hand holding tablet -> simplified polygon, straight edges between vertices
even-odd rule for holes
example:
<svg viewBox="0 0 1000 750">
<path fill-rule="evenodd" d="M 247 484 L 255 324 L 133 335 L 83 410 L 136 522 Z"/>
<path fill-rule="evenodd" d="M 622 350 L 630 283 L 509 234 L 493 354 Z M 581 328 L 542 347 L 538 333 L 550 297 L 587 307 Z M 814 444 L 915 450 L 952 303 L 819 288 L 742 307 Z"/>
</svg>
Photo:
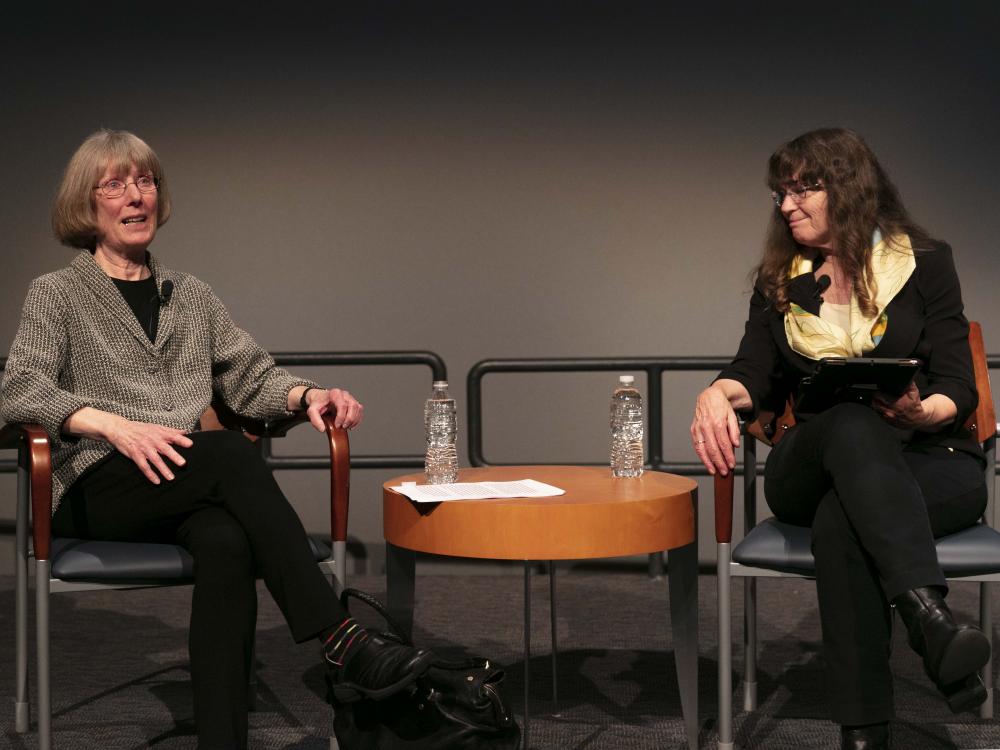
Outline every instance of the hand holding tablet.
<svg viewBox="0 0 1000 750">
<path fill-rule="evenodd" d="M 812 375 L 801 380 L 794 408 L 796 412 L 815 414 L 837 403 L 848 402 L 870 404 L 875 393 L 879 391 L 898 397 L 904 393 L 922 364 L 920 360 L 911 358 L 851 358 L 834 357 L 821 359 Z"/>
</svg>

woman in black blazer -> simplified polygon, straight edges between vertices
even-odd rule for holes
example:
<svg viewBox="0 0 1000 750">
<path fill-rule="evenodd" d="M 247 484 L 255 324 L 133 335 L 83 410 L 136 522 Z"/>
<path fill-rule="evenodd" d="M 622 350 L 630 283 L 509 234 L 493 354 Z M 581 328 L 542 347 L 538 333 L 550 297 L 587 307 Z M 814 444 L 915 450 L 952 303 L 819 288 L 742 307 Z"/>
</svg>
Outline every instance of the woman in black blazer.
<svg viewBox="0 0 1000 750">
<path fill-rule="evenodd" d="M 981 449 L 962 427 L 977 402 L 960 287 L 949 246 L 931 238 L 909 218 L 896 189 L 866 143 L 854 131 L 824 128 L 807 133 L 780 147 L 770 158 L 767 178 L 775 205 L 755 283 L 746 330 L 735 359 L 698 398 L 690 433 L 696 452 L 711 474 L 732 471 L 739 439 L 737 411 L 753 419 L 761 412 L 781 413 L 801 381 L 823 357 L 912 357 L 922 361 L 918 374 L 901 397 L 877 392 L 869 404 L 842 402 L 795 414 L 796 424 L 781 435 L 765 466 L 765 491 L 769 507 L 779 520 L 812 528 L 817 587 L 833 719 L 842 726 L 842 748 L 864 750 L 889 747 L 893 700 L 889 656 L 892 606 L 901 614 L 912 647 L 923 657 L 925 670 L 956 712 L 977 707 L 987 696 L 977 672 L 990 657 L 990 642 L 978 628 L 957 625 L 944 600 L 948 588 L 935 556 L 934 538 L 966 528 L 981 518 L 987 498 Z"/>
</svg>

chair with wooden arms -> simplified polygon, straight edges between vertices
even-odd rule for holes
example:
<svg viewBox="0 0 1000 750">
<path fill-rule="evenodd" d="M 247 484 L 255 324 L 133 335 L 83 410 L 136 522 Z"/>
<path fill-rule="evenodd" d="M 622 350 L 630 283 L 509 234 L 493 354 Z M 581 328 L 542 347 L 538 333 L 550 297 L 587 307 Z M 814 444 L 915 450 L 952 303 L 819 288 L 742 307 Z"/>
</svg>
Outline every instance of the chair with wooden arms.
<svg viewBox="0 0 1000 750">
<path fill-rule="evenodd" d="M 51 508 L 52 490 L 49 436 L 39 424 L 9 424 L 0 429 L 0 448 L 18 450 L 18 492 L 16 514 L 16 669 L 15 729 L 19 734 L 29 732 L 30 716 L 28 697 L 28 598 L 29 558 L 34 558 L 38 715 L 39 750 L 51 749 L 51 707 L 49 597 L 52 593 L 187 585 L 193 583 L 193 559 L 183 547 L 170 544 L 111 542 L 56 538 L 51 537 Z M 331 460 L 331 546 L 310 539 L 314 555 L 324 573 L 331 575 L 338 594 L 346 580 L 346 533 L 349 499 L 350 452 L 347 431 L 334 427 L 332 414 L 324 417 Z M 270 423 L 242 420 L 219 405 L 202 415 L 202 429 L 238 429 L 251 437 L 283 437 L 290 428 L 307 421 L 303 414 Z M 255 684 L 251 676 L 251 707 Z M 29 517 L 31 521 L 31 543 L 29 549 Z"/>
<path fill-rule="evenodd" d="M 732 705 L 731 577 L 744 577 L 744 631 L 745 665 L 743 709 L 748 712 L 757 709 L 756 654 L 756 577 L 814 578 L 815 565 L 811 550 L 811 529 L 779 522 L 772 517 L 757 524 L 756 491 L 756 443 L 750 434 L 765 442 L 794 422 L 789 409 L 776 423 L 776 430 L 764 430 L 760 421 L 747 427 L 744 442 L 744 520 L 746 533 L 735 549 L 731 549 L 733 509 L 733 473 L 715 479 L 715 515 L 717 546 L 719 641 L 718 690 L 719 708 L 719 749 L 733 749 Z M 980 582 L 980 628 L 992 639 L 990 582 L 1000 581 L 1000 534 L 995 530 L 998 520 L 995 500 L 996 444 L 997 425 L 981 328 L 977 322 L 970 324 L 969 337 L 979 404 L 965 426 L 983 447 L 987 460 L 985 475 L 988 492 L 988 504 L 982 523 L 936 540 L 938 560 L 947 580 Z M 981 718 L 993 718 L 992 659 L 980 672 L 987 690 L 987 699 L 980 708 Z"/>
</svg>

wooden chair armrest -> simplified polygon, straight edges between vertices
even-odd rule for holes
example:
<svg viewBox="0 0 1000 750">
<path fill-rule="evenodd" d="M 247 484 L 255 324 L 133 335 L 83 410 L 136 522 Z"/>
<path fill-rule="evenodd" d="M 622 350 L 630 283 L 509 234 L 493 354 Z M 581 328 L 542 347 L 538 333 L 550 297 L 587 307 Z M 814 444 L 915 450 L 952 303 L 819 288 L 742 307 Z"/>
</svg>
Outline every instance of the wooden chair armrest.
<svg viewBox="0 0 1000 750">
<path fill-rule="evenodd" d="M 327 414 L 323 417 L 326 428 L 326 433 L 329 443 L 331 462 L 331 540 L 337 542 L 345 542 L 347 538 L 347 528 L 349 505 L 350 481 L 350 451 L 348 431 L 334 426 L 334 415 Z"/>
<path fill-rule="evenodd" d="M 724 477 L 717 473 L 714 477 L 714 493 L 715 529 L 717 543 L 730 543 L 732 539 L 734 485 L 735 471 L 731 471 Z"/>
<path fill-rule="evenodd" d="M 46 431 L 40 425 L 31 423 L 6 424 L 0 431 L 0 448 L 18 449 L 19 466 L 27 471 L 30 477 L 33 544 L 36 559 L 45 560 L 50 558 L 51 542 L 52 485 L 50 440 Z"/>
<path fill-rule="evenodd" d="M 997 433 L 997 423 L 991 391 L 989 373 L 981 326 L 979 322 L 971 321 L 969 325 L 969 340 L 972 358 L 973 368 L 979 400 L 976 410 L 970 415 L 966 422 L 965 427 L 978 443 L 982 443 Z"/>
</svg>

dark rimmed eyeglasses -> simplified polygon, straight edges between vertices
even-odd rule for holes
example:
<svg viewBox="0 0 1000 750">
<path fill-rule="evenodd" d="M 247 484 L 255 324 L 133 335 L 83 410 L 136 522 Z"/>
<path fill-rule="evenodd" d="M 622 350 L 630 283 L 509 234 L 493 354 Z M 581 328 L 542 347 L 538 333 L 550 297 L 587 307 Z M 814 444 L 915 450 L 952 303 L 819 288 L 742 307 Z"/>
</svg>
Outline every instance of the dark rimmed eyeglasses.
<svg viewBox="0 0 1000 750">
<path fill-rule="evenodd" d="M 822 183 L 818 182 L 812 184 L 798 184 L 786 187 L 785 189 L 771 192 L 771 198 L 775 205 L 780 208 L 787 196 L 792 198 L 795 203 L 800 203 L 812 192 L 819 191 L 824 189 Z"/>
<path fill-rule="evenodd" d="M 141 193 L 149 193 L 157 190 L 160 182 L 159 179 L 151 175 L 143 175 L 130 182 L 114 179 L 105 182 L 94 187 L 95 190 L 99 190 L 104 197 L 109 198 L 117 198 L 122 196 L 125 192 L 129 184 L 134 184 Z"/>
</svg>

